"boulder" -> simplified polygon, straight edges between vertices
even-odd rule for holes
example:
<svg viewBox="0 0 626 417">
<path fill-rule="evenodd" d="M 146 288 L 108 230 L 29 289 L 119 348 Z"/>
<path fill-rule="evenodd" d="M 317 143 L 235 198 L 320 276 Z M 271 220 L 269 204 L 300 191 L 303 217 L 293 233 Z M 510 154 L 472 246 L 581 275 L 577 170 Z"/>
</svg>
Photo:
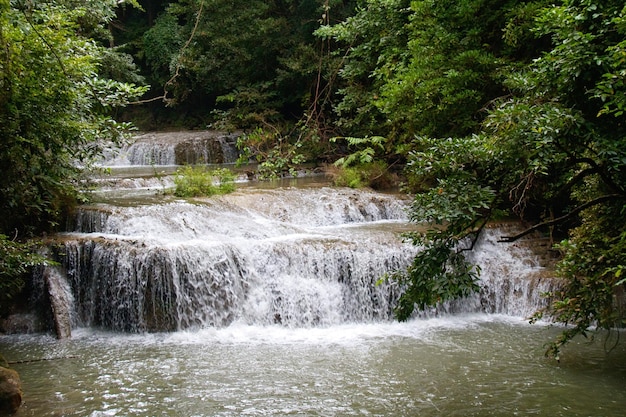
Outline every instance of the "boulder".
<svg viewBox="0 0 626 417">
<path fill-rule="evenodd" d="M 12 369 L 0 366 L 0 415 L 11 415 L 16 413 L 22 402 L 22 397 L 21 382 L 18 373 Z M 7 362 L 2 360 L 3 365 Z"/>
<path fill-rule="evenodd" d="M 45 328 L 35 314 L 28 313 L 24 314 L 13 314 L 4 319 L 0 319 L 0 333 L 13 334 L 27 334 L 45 331 Z"/>
</svg>

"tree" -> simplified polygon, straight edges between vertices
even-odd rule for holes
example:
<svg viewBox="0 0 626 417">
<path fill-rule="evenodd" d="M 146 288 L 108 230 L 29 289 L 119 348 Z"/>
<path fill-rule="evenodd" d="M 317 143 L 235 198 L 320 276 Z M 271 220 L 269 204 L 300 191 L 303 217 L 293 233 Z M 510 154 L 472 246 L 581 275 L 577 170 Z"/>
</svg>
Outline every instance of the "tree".
<svg viewBox="0 0 626 417">
<path fill-rule="evenodd" d="M 507 67 L 505 84 L 511 93 L 493 103 L 479 133 L 468 137 L 443 140 L 421 137 L 415 141 L 416 150 L 411 153 L 409 167 L 413 183 L 424 191 L 416 197 L 412 215 L 414 219 L 428 221 L 441 226 L 417 236 L 416 242 L 428 241 L 432 246 L 441 240 L 452 239 L 451 248 L 457 248 L 501 208 L 535 224 L 516 236 L 503 237 L 503 241 L 513 241 L 533 231 L 541 231 L 565 238 L 558 246 L 563 256 L 557 270 L 566 283 L 563 289 L 552 295 L 555 300 L 546 312 L 561 322 L 572 325 L 549 348 L 549 354 L 557 355 L 564 344 L 578 334 L 586 335 L 592 326 L 607 330 L 621 326 L 626 316 L 623 273 L 626 254 L 626 133 L 623 116 L 626 66 L 624 57 L 625 9 L 622 1 L 603 2 L 567 0 L 561 5 L 541 8 L 536 13 L 533 31 L 538 38 L 550 40 L 550 47 L 525 68 L 518 66 Z M 410 269 L 407 297 L 418 304 L 434 302 L 413 289 L 419 282 Z M 473 282 L 467 279 L 465 288 L 471 290 Z"/>
<path fill-rule="evenodd" d="M 515 33 L 515 45 L 504 41 L 502 35 L 508 21 L 515 17 L 523 23 L 527 7 L 522 7 L 518 1 L 487 1 L 483 0 L 441 1 L 424 0 L 418 1 L 387 0 L 383 1 L 361 1 L 356 15 L 339 24 L 318 30 L 319 35 L 335 39 L 344 47 L 338 52 L 345 60 L 340 73 L 342 82 L 339 92 L 341 99 L 335 107 L 339 123 L 346 128 L 346 136 L 382 135 L 389 139 L 389 145 L 405 149 L 415 135 L 438 137 L 463 136 L 478 131 L 485 114 L 483 109 L 488 102 L 506 93 L 501 74 L 502 67 L 510 64 L 512 55 L 523 55 L 522 45 L 527 46 L 525 35 Z"/>
<path fill-rule="evenodd" d="M 393 129 L 411 138 L 416 134 L 436 137 L 461 136 L 475 132 L 483 117 L 480 111 L 487 101 L 504 94 L 497 70 L 503 65 L 502 54 L 503 50 L 501 33 L 505 15 L 516 2 L 466 0 L 462 1 L 412 1 L 407 48 L 410 57 L 403 66 L 394 66 L 394 62 L 385 64 L 381 69 L 386 79 L 377 105 L 388 119 L 392 120 Z"/>
<path fill-rule="evenodd" d="M 25 254 L 28 248 L 14 242 L 54 229 L 78 197 L 77 187 L 82 165 L 97 152 L 100 140 L 119 140 L 129 125 L 117 123 L 109 116 L 111 109 L 124 105 L 130 100 L 145 92 L 144 88 L 101 77 L 105 49 L 90 36 L 100 36 L 106 32 L 105 25 L 114 15 L 113 10 L 120 2 L 114 0 L 85 2 L 69 0 L 31 2 L 0 0 L 0 164 L 2 170 L 0 188 L 0 251 L 29 264 L 33 258 Z M 2 264 L 1 276 L 10 280 L 16 276 L 20 263 L 7 262 Z"/>
<path fill-rule="evenodd" d="M 331 39 L 338 45 L 333 55 L 337 60 L 340 70 L 335 81 L 338 99 L 334 103 L 335 123 L 350 137 L 385 135 L 389 134 L 386 117 L 377 106 L 377 100 L 390 75 L 404 66 L 409 58 L 407 49 L 408 37 L 407 26 L 411 15 L 408 0 L 387 0 L 383 1 L 363 0 L 358 2 L 356 13 L 343 21 L 334 25 L 326 24 L 314 33 L 323 39 Z"/>
<path fill-rule="evenodd" d="M 235 2 L 220 0 L 179 0 L 170 4 L 143 37 L 143 53 L 155 84 L 164 86 L 169 104 L 183 106 L 201 103 L 206 113 L 204 119 L 209 120 L 209 114 L 216 108 L 225 112 L 231 125 L 238 127 L 256 127 L 266 123 L 276 124 L 284 120 L 297 120 L 312 99 L 320 59 L 317 39 L 313 37 L 313 31 L 322 16 L 332 11 L 341 14 L 350 9 L 350 2 L 304 0 L 247 2 L 246 8 Z"/>
</svg>

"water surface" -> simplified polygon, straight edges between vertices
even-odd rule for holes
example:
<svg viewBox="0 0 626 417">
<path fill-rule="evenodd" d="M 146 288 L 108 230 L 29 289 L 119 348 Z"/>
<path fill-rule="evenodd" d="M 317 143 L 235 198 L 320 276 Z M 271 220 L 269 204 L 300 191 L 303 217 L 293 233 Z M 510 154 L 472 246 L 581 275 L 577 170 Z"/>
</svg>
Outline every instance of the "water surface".
<svg viewBox="0 0 626 417">
<path fill-rule="evenodd" d="M 602 343 L 589 344 L 579 341 L 567 347 L 559 363 L 544 357 L 542 344 L 557 334 L 558 329 L 540 325 L 529 325 L 519 318 L 480 314 L 417 320 L 407 323 L 348 324 L 324 328 L 292 329 L 276 326 L 253 326 L 234 324 L 228 327 L 170 333 L 132 335 L 77 329 L 72 340 L 60 341 L 45 335 L 0 337 L 0 349 L 11 362 L 45 358 L 66 358 L 13 365 L 22 377 L 25 392 L 24 403 L 17 416 L 423 416 L 622 416 L 625 405 L 626 349 L 621 347 L 607 354 Z"/>
</svg>

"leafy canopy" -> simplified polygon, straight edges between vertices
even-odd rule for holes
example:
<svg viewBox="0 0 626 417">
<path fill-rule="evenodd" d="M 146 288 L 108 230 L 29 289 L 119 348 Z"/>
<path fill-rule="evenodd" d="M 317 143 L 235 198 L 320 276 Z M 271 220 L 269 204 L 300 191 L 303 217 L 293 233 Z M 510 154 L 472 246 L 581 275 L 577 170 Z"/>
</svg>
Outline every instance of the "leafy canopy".
<svg viewBox="0 0 626 417">
<path fill-rule="evenodd" d="M 414 209 L 416 220 L 425 215 L 447 213 L 466 213 L 465 227 L 489 219 L 496 209 L 504 208 L 537 225 L 527 231 L 542 230 L 566 238 L 558 246 L 563 256 L 558 269 L 566 283 L 562 291 L 552 294 L 556 300 L 546 311 L 560 321 L 574 326 L 551 345 L 548 352 L 557 355 L 561 346 L 577 334 L 585 335 L 593 325 L 603 330 L 621 326 L 626 316 L 623 305 L 624 281 L 621 277 L 625 256 L 623 243 L 626 230 L 626 132 L 621 112 L 626 91 L 617 74 L 624 74 L 626 60 L 616 60 L 616 51 L 623 47 L 625 5 L 621 2 L 565 1 L 562 6 L 550 6 L 538 10 L 533 31 L 537 37 L 549 37 L 551 46 L 526 68 L 512 66 L 507 70 L 505 83 L 511 94 L 495 101 L 482 125 L 482 132 L 469 138 L 444 140 L 418 140 L 418 147 L 427 149 L 413 153 L 410 166 L 414 182 L 439 187 L 418 195 Z M 442 184 L 458 183 L 458 195 L 450 199 L 441 198 L 447 191 Z M 452 221 L 443 233 L 456 239 L 459 231 Z M 523 234 L 503 238 L 511 242 Z"/>
<path fill-rule="evenodd" d="M 125 104 L 147 90 L 143 87 L 103 78 L 105 49 L 94 39 L 106 32 L 106 25 L 114 15 L 114 9 L 120 2 L 112 0 L 101 2 L 64 0 L 35 2 L 14 0 L 0 0 L 0 164 L 2 171 L 0 186 L 0 251 L 4 254 L 0 272 L 0 287 L 15 289 L 18 277 L 25 266 L 31 265 L 37 258 L 28 254 L 29 247 L 21 245 L 16 241 L 56 228 L 66 212 L 79 197 L 78 190 L 81 168 L 98 152 L 100 139 L 119 141 L 131 125 L 116 122 L 110 115 L 111 110 Z"/>
</svg>

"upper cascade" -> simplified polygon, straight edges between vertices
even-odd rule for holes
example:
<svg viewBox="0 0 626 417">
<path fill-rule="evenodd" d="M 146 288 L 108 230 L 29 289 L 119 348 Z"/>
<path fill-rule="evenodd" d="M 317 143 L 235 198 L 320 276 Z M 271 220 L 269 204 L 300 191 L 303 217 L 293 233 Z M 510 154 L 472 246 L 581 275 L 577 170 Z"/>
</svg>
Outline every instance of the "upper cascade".
<svg viewBox="0 0 626 417">
<path fill-rule="evenodd" d="M 217 131 L 180 131 L 176 132 L 162 132 L 146 133 L 133 137 L 130 143 L 121 149 L 111 148 L 105 152 L 105 156 L 100 164 L 104 166 L 129 166 L 133 165 L 150 166 L 184 165 L 193 164 L 217 164 L 234 163 L 238 157 L 236 143 L 240 134 Z"/>
</svg>

